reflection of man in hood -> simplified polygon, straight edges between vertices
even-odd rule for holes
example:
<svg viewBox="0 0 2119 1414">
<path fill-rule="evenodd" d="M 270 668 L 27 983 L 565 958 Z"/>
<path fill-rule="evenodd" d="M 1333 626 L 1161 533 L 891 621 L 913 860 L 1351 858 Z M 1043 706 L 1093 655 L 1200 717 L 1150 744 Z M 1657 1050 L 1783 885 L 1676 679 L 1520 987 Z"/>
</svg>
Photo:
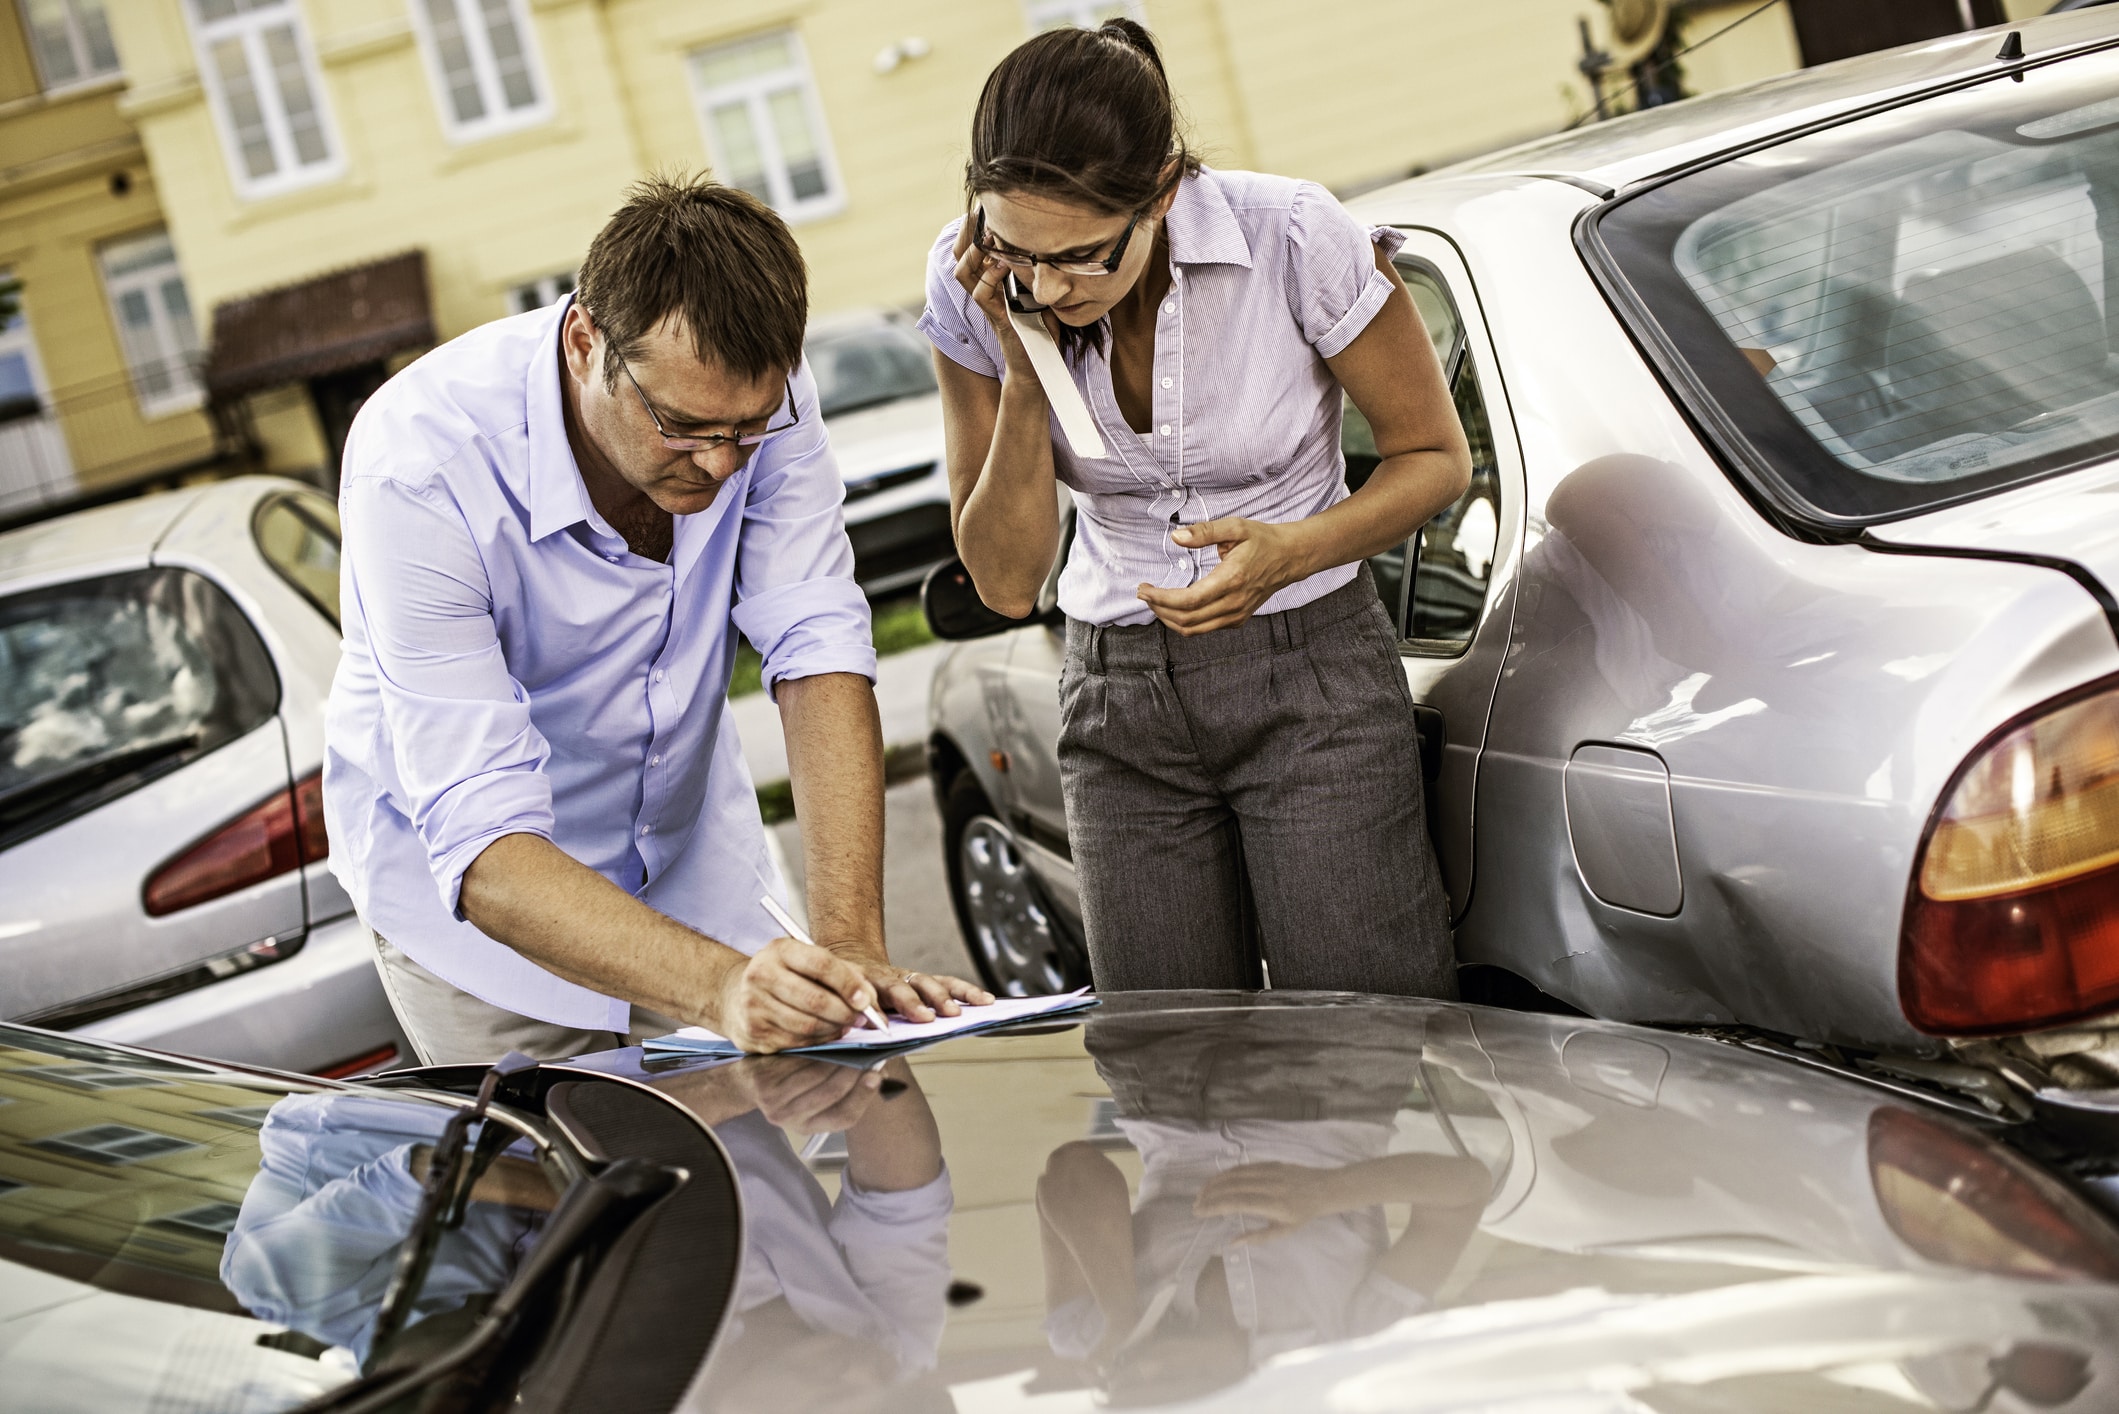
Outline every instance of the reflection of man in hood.
<svg viewBox="0 0 2119 1414">
<path fill-rule="evenodd" d="M 873 1072 L 815 1059 L 779 1056 L 751 1058 L 660 1084 L 662 1089 L 713 1126 L 738 1172 L 745 1215 L 745 1254 L 726 1325 L 687 1408 L 736 1411 L 826 1408 L 849 1414 L 873 1408 L 915 1414 L 929 1403 L 948 1410 L 948 1396 L 928 1378 L 937 1363 L 950 1277 L 946 1237 L 953 1196 L 934 1118 L 908 1066 L 898 1059 Z M 846 1159 L 833 1197 L 796 1150 L 806 1139 L 842 1134 Z"/>
<path fill-rule="evenodd" d="M 1056 1352 L 1093 1364 L 1113 1404 L 1160 1402 L 1232 1384 L 1262 1359 L 1317 1343 L 1364 1336 L 1426 1308 L 1475 1228 L 1495 1179 L 1482 1164 L 1449 1146 L 1447 1127 L 1401 1134 L 1400 1113 L 1420 1097 L 1421 1047 L 1403 1012 L 1383 1017 L 1337 1008 L 1269 1007 L 1209 1029 L 1183 1016 L 1105 1014 L 1090 1028 L 1088 1046 L 1118 1105 L 1117 1127 L 1140 1155 L 1143 1171 L 1135 1202 L 1119 1168 L 1092 1142 L 1071 1143 L 1054 1152 L 1037 1189 L 1047 1277 L 1048 1335 Z M 1382 1210 L 1387 1202 L 1411 1205 L 1409 1224 L 1393 1238 Z M 1406 1140 L 1434 1140 L 1431 1151 L 1408 1151 Z"/>
<path fill-rule="evenodd" d="M 367 1368 L 374 1318 L 420 1204 L 426 1161 L 451 1112 L 439 1107 L 373 1094 L 294 1094 L 274 1104 L 262 1128 L 260 1173 L 247 1192 L 223 1253 L 220 1277 L 252 1314 L 351 1352 Z M 409 1319 L 414 1323 L 497 1290 L 505 1283 L 554 1200 L 551 1188 L 533 1163 L 504 1155 L 480 1178 L 461 1226 L 444 1234 Z"/>
</svg>

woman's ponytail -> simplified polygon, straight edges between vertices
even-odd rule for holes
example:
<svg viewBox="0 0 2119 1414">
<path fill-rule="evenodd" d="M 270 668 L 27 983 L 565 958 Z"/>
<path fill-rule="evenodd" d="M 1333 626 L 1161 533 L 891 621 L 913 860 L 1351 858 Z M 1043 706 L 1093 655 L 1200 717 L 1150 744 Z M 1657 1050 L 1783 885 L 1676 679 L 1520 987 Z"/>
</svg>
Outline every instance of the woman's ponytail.
<svg viewBox="0 0 2119 1414">
<path fill-rule="evenodd" d="M 1157 75 L 1163 79 L 1167 92 L 1167 75 L 1158 48 L 1149 32 L 1134 19 L 1120 17 L 1105 21 L 1095 33 L 1121 41 L 1144 55 L 1153 67 Z"/>
</svg>

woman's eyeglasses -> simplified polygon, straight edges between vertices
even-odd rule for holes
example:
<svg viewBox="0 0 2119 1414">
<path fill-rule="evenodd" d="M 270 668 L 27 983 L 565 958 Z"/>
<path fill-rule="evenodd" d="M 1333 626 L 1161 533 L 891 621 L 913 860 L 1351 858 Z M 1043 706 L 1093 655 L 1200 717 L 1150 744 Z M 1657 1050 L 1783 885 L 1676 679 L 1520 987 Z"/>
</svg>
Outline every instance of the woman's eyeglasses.
<svg viewBox="0 0 2119 1414">
<path fill-rule="evenodd" d="M 756 446 L 773 436 L 791 429 L 800 423 L 800 415 L 792 394 L 791 377 L 786 384 L 785 398 L 792 415 L 786 423 L 753 433 L 689 435 L 675 435 L 664 427 L 654 407 L 633 375 L 623 355 L 613 345 L 613 351 L 667 450 L 692 451 L 730 446 L 749 448 Z"/>
<path fill-rule="evenodd" d="M 1143 211 L 1136 211 L 1123 229 L 1109 255 L 1103 258 L 1042 256 L 998 247 L 989 244 L 982 207 L 976 210 L 976 233 L 974 243 L 981 252 L 1021 275 L 1030 276 L 1037 265 L 1042 264 L 1064 274 L 1078 276 L 1107 276 L 1116 272 L 1123 258 L 1131 236 Z"/>
</svg>

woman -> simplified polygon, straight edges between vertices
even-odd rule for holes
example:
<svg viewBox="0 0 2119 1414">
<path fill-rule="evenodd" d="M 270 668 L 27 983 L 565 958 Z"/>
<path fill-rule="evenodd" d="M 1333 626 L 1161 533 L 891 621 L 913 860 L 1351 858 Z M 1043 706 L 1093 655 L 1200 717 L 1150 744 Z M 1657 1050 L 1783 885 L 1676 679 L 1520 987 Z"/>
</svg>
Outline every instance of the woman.
<svg viewBox="0 0 2119 1414">
<path fill-rule="evenodd" d="M 1401 543 L 1468 486 L 1470 458 L 1430 344 L 1389 260 L 1402 238 L 1359 226 L 1321 187 L 1280 177 L 1206 169 L 1184 149 L 1158 52 L 1140 25 L 1115 19 L 1096 31 L 1054 30 L 1020 45 L 988 78 L 974 119 L 966 217 L 944 229 L 931 254 L 924 318 L 943 392 L 956 545 L 983 600 L 1004 614 L 1027 615 L 1060 544 L 1055 479 L 1074 493 L 1078 529 L 1058 591 L 1068 621 L 1059 760 L 1093 974 L 1102 989 L 1260 986 L 1455 996 L 1445 897 L 1425 828 L 1412 703 L 1365 557 Z M 1055 336 L 1104 442 L 1103 459 L 1078 455 L 1063 435 L 1003 300 L 1004 276 Z M 1350 497 L 1339 447 L 1342 388 L 1373 427 L 1382 463 Z"/>
</svg>

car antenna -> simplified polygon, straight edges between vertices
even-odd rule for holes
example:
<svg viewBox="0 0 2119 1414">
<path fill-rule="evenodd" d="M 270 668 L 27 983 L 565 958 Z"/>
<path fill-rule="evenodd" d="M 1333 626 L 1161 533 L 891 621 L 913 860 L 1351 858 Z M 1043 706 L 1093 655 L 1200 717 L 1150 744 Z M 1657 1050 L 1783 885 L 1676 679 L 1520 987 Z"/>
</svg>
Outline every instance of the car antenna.
<svg viewBox="0 0 2119 1414">
<path fill-rule="evenodd" d="M 2013 62 L 2022 60 L 2025 54 L 2020 32 L 2012 30 L 2006 36 L 2000 49 L 1995 56 L 1996 62 Z M 2011 76 L 2019 83 L 2023 80 L 2020 72 Z"/>
</svg>

